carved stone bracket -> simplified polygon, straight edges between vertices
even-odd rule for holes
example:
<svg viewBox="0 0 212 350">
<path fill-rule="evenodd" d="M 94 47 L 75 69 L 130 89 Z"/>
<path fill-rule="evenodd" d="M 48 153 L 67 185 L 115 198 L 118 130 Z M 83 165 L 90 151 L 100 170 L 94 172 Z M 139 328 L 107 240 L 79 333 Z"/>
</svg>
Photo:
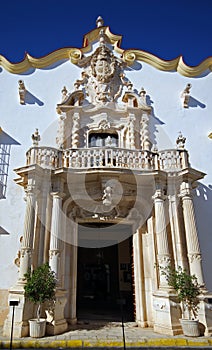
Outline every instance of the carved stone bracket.
<svg viewBox="0 0 212 350">
<path fill-rule="evenodd" d="M 189 107 L 190 91 L 192 85 L 189 83 L 188 83 L 185 88 L 181 94 L 181 98 L 183 99 L 183 106 L 184 108 L 188 108 Z"/>
<path fill-rule="evenodd" d="M 25 100 L 26 90 L 25 85 L 23 80 L 19 80 L 18 82 L 19 86 L 19 92 L 20 104 L 24 105 L 25 104 Z"/>
</svg>

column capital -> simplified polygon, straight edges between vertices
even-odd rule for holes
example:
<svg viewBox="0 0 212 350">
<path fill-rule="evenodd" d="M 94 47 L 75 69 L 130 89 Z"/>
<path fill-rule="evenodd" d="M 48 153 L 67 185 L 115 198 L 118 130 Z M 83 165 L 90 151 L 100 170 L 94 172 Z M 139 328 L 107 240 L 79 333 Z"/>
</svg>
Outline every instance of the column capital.
<svg viewBox="0 0 212 350">
<path fill-rule="evenodd" d="M 26 195 L 31 195 L 29 194 L 33 195 L 37 195 L 40 191 L 33 185 L 27 185 L 26 189 L 25 190 Z"/>
<path fill-rule="evenodd" d="M 152 197 L 153 200 L 155 201 L 159 200 L 164 201 L 167 197 L 164 193 L 163 189 L 156 189 L 155 193 Z"/>
<path fill-rule="evenodd" d="M 198 262 L 202 261 L 202 257 L 200 253 L 188 253 L 188 258 L 190 263 L 193 263 L 195 261 L 200 261 Z"/>
<path fill-rule="evenodd" d="M 54 191 L 50 193 L 53 198 L 56 197 L 62 199 L 64 198 L 66 194 L 60 191 Z"/>
<path fill-rule="evenodd" d="M 187 182 L 183 182 L 180 187 L 180 192 L 179 197 L 183 199 L 183 198 L 188 197 L 192 198 L 193 197 L 192 190 L 190 183 Z"/>
</svg>

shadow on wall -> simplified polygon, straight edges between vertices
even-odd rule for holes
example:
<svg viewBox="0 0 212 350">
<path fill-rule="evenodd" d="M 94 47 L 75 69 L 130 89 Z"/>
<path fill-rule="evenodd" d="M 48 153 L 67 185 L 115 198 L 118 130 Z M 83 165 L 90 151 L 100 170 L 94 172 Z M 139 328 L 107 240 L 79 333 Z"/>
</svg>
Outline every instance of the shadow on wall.
<svg viewBox="0 0 212 350">
<path fill-rule="evenodd" d="M 212 292 L 212 281 L 211 276 L 212 256 L 211 252 L 212 232 L 212 187 L 210 184 L 209 187 L 199 183 L 195 191 L 196 195 L 194 197 L 195 210 L 199 237 L 200 246 L 202 255 L 202 259 L 203 271 L 206 284 L 208 291 Z"/>
<path fill-rule="evenodd" d="M 193 108 L 197 107 L 204 108 L 207 106 L 193 97 L 191 96 L 190 95 L 188 106 L 192 108 Z"/>
<path fill-rule="evenodd" d="M 165 123 L 157 117 L 156 117 L 153 105 L 154 103 L 154 102 L 148 94 L 146 97 L 146 99 L 147 105 L 151 107 L 152 108 L 150 121 L 149 125 L 150 129 L 150 139 L 153 145 L 157 145 L 157 138 L 158 130 L 157 126 L 160 125 L 164 125 Z"/>
<path fill-rule="evenodd" d="M 40 106 L 42 106 L 45 104 L 35 96 L 28 91 L 26 91 L 25 100 L 25 104 L 36 104 Z"/>
</svg>

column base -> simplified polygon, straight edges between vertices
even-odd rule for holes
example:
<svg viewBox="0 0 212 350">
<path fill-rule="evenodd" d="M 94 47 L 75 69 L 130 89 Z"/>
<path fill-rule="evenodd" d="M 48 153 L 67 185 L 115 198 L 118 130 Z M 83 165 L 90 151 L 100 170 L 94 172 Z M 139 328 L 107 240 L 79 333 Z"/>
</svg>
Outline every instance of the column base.
<svg viewBox="0 0 212 350">
<path fill-rule="evenodd" d="M 200 323 L 200 329 L 201 335 L 207 336 L 211 336 L 212 334 L 212 304 L 209 304 L 208 301 L 209 297 L 210 299 L 212 298 L 212 294 L 206 294 L 201 296 L 201 300 L 199 305 L 200 307 L 198 314 L 198 318 Z"/>
<path fill-rule="evenodd" d="M 67 292 L 64 290 L 58 289 L 56 292 L 56 299 L 54 305 L 54 307 L 46 311 L 47 317 L 47 326 L 46 330 L 48 335 L 55 335 L 60 334 L 64 332 L 68 329 L 68 324 L 65 318 L 64 317 L 64 308 L 67 301 L 67 296 L 66 298 Z"/>
<path fill-rule="evenodd" d="M 168 291 L 159 290 L 154 294 L 153 301 L 154 312 L 155 316 L 154 327 L 154 331 L 158 333 L 169 335 L 175 335 L 182 334 L 182 330 L 181 325 L 179 320 L 181 317 L 181 310 L 177 300 L 176 294 L 167 290 Z"/>
<path fill-rule="evenodd" d="M 147 328 L 148 326 L 148 325 L 147 321 L 136 321 L 136 323 L 137 323 L 139 327 L 143 328 Z"/>
<path fill-rule="evenodd" d="M 49 335 L 56 335 L 61 334 L 67 331 L 68 327 L 66 320 L 62 320 L 58 321 L 54 321 L 50 323 L 47 323 L 46 328 L 46 334 Z"/>
<path fill-rule="evenodd" d="M 70 318 L 68 319 L 67 320 L 68 324 L 73 325 L 77 324 L 77 318 L 71 318 L 73 319 Z"/>
<path fill-rule="evenodd" d="M 33 317 L 33 304 L 29 303 L 26 299 L 24 294 L 25 294 L 24 288 L 23 285 L 16 285 L 16 286 L 10 289 L 9 293 L 8 302 L 12 301 L 13 300 L 18 301 L 18 306 L 15 306 L 14 313 L 14 315 L 13 336 L 18 338 L 20 337 L 24 337 L 28 336 L 29 332 L 29 327 L 28 320 Z M 10 306 L 9 314 L 8 314 L 7 318 L 4 323 L 3 330 L 3 335 L 9 337 L 11 333 L 12 317 L 13 308 L 14 307 Z"/>
</svg>

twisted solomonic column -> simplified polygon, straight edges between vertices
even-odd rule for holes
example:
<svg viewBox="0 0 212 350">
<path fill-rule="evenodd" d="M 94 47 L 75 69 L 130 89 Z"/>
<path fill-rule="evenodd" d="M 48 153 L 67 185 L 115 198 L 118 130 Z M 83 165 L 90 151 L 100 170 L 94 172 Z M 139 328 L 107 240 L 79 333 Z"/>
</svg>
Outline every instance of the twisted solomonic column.
<svg viewBox="0 0 212 350">
<path fill-rule="evenodd" d="M 151 144 L 150 138 L 149 125 L 149 116 L 148 114 L 144 114 L 141 118 L 140 127 L 141 125 L 140 134 L 140 140 L 142 149 L 149 151 L 150 151 L 152 145 Z"/>
<path fill-rule="evenodd" d="M 129 141 L 130 147 L 131 149 L 135 149 L 135 119 L 134 115 L 130 115 L 128 128 L 129 132 Z"/>
<path fill-rule="evenodd" d="M 73 119 L 72 132 L 72 148 L 78 148 L 79 142 L 79 134 L 80 122 L 79 124 L 80 118 L 79 113 L 74 113 Z"/>
</svg>

